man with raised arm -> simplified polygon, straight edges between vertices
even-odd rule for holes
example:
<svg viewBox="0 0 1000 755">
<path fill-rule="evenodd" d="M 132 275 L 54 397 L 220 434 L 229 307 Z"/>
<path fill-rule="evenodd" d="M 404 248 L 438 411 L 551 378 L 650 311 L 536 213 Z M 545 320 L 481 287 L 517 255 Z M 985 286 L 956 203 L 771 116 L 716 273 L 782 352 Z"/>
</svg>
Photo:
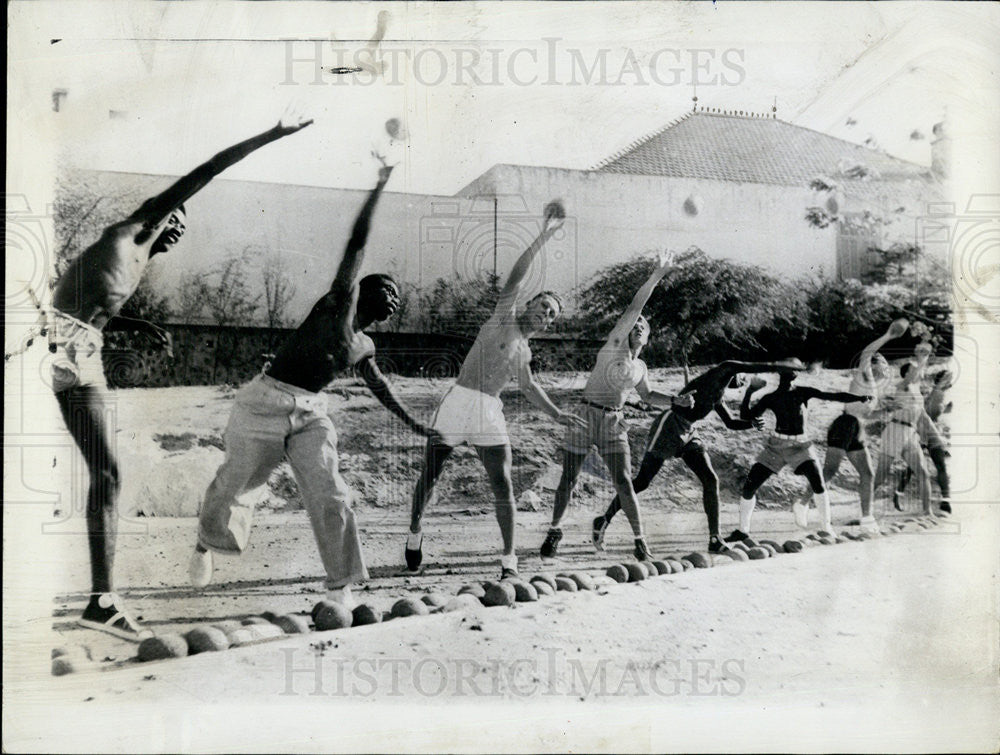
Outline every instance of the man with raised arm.
<svg viewBox="0 0 1000 755">
<path fill-rule="evenodd" d="M 89 601 L 79 621 L 80 625 L 137 641 L 142 629 L 125 609 L 119 596 L 114 592 L 112 575 L 117 531 L 117 499 L 120 488 L 120 475 L 113 441 L 114 429 L 106 425 L 106 383 L 101 360 L 104 329 L 125 328 L 139 330 L 169 349 L 169 338 L 163 330 L 146 321 L 117 317 L 117 313 L 137 289 L 147 263 L 155 255 L 169 251 L 185 231 L 184 202 L 210 182 L 215 176 L 262 146 L 307 127 L 311 121 L 287 115 L 273 128 L 221 152 L 162 192 L 144 202 L 133 214 L 103 231 L 101 237 L 72 261 L 53 291 L 52 311 L 45 314 L 50 353 L 54 354 L 52 366 L 52 387 L 65 422 L 84 458 L 90 477 L 86 510 L 92 586 Z"/>
<path fill-rule="evenodd" d="M 374 343 L 362 330 L 373 323 L 387 320 L 399 306 L 398 284 L 389 275 L 371 274 L 356 282 L 363 260 L 372 214 L 393 168 L 384 165 L 359 215 L 329 291 L 315 303 L 307 317 L 280 347 L 272 363 L 238 393 L 225 434 L 226 456 L 207 492 L 200 511 L 198 541 L 188 570 L 193 586 L 204 587 L 212 580 L 213 553 L 239 555 L 246 549 L 252 526 L 253 502 L 246 494 L 265 483 L 273 469 L 287 456 L 303 497 L 326 574 L 327 599 L 353 607 L 350 585 L 368 577 L 352 505 L 353 493 L 339 473 L 336 430 L 327 412 L 327 397 L 323 390 L 338 374 L 356 367 L 376 397 L 414 431 L 435 440 L 437 434 L 416 420 L 402 407 L 376 365 Z"/>
<path fill-rule="evenodd" d="M 638 472 L 632 483 L 635 492 L 640 493 L 647 489 L 667 459 L 681 458 L 691 471 L 697 476 L 703 487 L 703 507 L 708 521 L 709 539 L 708 550 L 715 554 L 729 549 L 719 534 L 719 482 L 706 448 L 693 429 L 694 424 L 715 412 L 729 430 L 745 430 L 763 426 L 760 421 L 754 422 L 738 419 L 732 416 L 723 401 L 727 388 L 740 388 L 743 374 L 778 371 L 783 363 L 756 363 L 725 361 L 688 382 L 678 396 L 693 396 L 693 406 L 677 404 L 660 414 L 653 422 L 648 433 L 644 455 Z M 615 496 L 605 513 L 594 520 L 592 530 L 593 543 L 597 550 L 603 550 L 606 530 L 615 515 L 622 507 L 620 497 Z"/>
<path fill-rule="evenodd" d="M 464 361 L 456 382 L 443 398 L 436 412 L 433 426 L 441 435 L 440 440 L 429 438 L 425 453 L 424 466 L 413 495 L 410 529 L 404 552 L 407 569 L 417 572 L 422 562 L 423 536 L 421 522 L 424 510 L 447 458 L 456 446 L 465 443 L 474 447 L 485 468 L 495 500 L 495 511 L 502 537 L 501 577 L 512 577 L 517 575 L 517 560 L 514 550 L 515 502 L 511 479 L 511 448 L 499 393 L 515 377 L 521 391 L 536 407 L 566 426 L 585 426 L 583 420 L 556 407 L 534 379 L 530 369 L 531 355 L 528 338 L 549 328 L 562 309 L 561 299 L 551 291 L 543 291 L 520 307 L 517 302 L 527 271 L 547 240 L 561 227 L 564 214 L 562 206 L 554 202 L 545 207 L 542 231 L 516 262 L 502 291 L 493 315 L 483 326 Z"/>
<path fill-rule="evenodd" d="M 656 287 L 673 264 L 673 254 L 659 254 L 655 268 L 616 323 L 600 351 L 583 392 L 580 413 L 587 424 L 583 427 L 567 427 L 562 475 L 556 492 L 551 526 L 541 547 L 541 556 L 546 559 L 555 556 L 563 535 L 560 524 L 571 498 L 579 474 L 591 448 L 595 446 L 609 469 L 611 479 L 633 531 L 636 559 L 647 560 L 652 558 L 644 538 L 638 503 L 631 479 L 631 458 L 627 427 L 622 412 L 626 398 L 634 388 L 646 402 L 664 409 L 675 405 L 690 408 L 695 403 L 691 395 L 679 398 L 653 390 L 649 384 L 647 366 L 638 356 L 649 339 L 650 327 L 641 312 Z"/>
<path fill-rule="evenodd" d="M 750 404 L 753 393 L 766 385 L 763 379 L 753 380 L 744 396 L 741 406 L 741 417 L 751 421 L 760 418 L 765 411 L 771 411 L 775 418 L 775 428 L 747 475 L 743 484 L 739 506 L 740 527 L 725 539 L 729 542 L 742 541 L 750 546 L 755 544 L 750 536 L 752 515 L 756 502 L 756 492 L 770 476 L 779 472 L 785 465 L 790 465 L 796 474 L 806 477 L 813 491 L 813 498 L 822 515 L 822 529 L 833 534 L 829 497 L 807 428 L 807 403 L 813 399 L 848 403 L 872 401 L 872 395 L 846 392 L 828 392 L 805 386 L 793 386 L 797 371 L 783 368 L 779 372 L 779 385 L 775 390 L 765 395 L 751 409 Z M 792 506 L 796 524 L 804 530 L 808 525 L 808 506 L 796 500 Z"/>
<path fill-rule="evenodd" d="M 879 528 L 872 511 L 874 473 L 863 423 L 871 413 L 871 401 L 877 400 L 880 388 L 889 378 L 887 361 L 877 352 L 888 342 L 904 335 L 908 327 L 907 319 L 899 319 L 892 323 L 887 332 L 866 346 L 861 352 L 858 364 L 852 372 L 849 393 L 870 396 L 871 400 L 846 404 L 842 414 L 831 423 L 827 433 L 827 449 L 823 470 L 823 480 L 828 483 L 834 478 L 846 456 L 859 474 L 859 491 L 861 514 L 860 524 L 862 532 L 878 534 Z"/>
</svg>

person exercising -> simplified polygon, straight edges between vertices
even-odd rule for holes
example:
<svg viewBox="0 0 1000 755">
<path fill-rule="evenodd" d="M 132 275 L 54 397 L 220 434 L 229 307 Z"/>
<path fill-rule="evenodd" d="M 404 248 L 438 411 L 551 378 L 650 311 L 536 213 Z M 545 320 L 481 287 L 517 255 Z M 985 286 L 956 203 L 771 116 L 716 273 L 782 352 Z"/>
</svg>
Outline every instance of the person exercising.
<svg viewBox="0 0 1000 755">
<path fill-rule="evenodd" d="M 300 488 L 326 574 L 327 599 L 353 608 L 350 585 L 368 577 L 352 503 L 355 496 L 339 472 L 336 430 L 328 414 L 327 397 L 322 391 L 339 373 L 355 367 L 375 396 L 413 431 L 436 440 L 438 434 L 413 418 L 401 405 L 375 363 L 375 343 L 362 331 L 372 323 L 385 321 L 398 309 L 400 298 L 397 283 L 387 274 L 370 274 L 355 283 L 363 262 L 372 215 L 393 167 L 382 164 L 378 181 L 359 213 L 330 290 L 317 301 L 306 318 L 281 346 L 270 364 L 238 393 L 225 434 L 226 456 L 206 494 L 200 512 L 197 544 L 190 560 L 189 575 L 193 586 L 204 587 L 211 581 L 214 565 L 213 553 L 239 555 L 245 550 L 250 536 L 254 502 L 244 494 L 264 484 L 275 467 L 287 457 Z"/>
<path fill-rule="evenodd" d="M 729 542 L 741 541 L 749 545 L 755 544 L 750 537 L 752 513 L 756 503 L 756 492 L 767 479 L 787 465 L 791 465 L 796 474 L 806 477 L 813 491 L 813 498 L 822 514 L 822 529 L 833 534 L 828 493 L 807 429 L 807 405 L 809 400 L 814 399 L 847 403 L 872 401 L 871 395 L 846 392 L 828 392 L 805 386 L 793 386 L 797 372 L 789 369 L 780 369 L 778 387 L 772 392 L 765 395 L 751 408 L 750 403 L 753 393 L 766 385 L 762 378 L 752 381 L 741 403 L 741 418 L 752 421 L 760 418 L 765 411 L 771 411 L 775 419 L 775 427 L 746 477 L 742 487 L 739 508 L 740 527 L 725 539 Z M 808 526 L 808 506 L 796 499 L 792 506 L 796 524 L 803 529 Z"/>
<path fill-rule="evenodd" d="M 703 506 L 708 522 L 710 552 L 719 553 L 729 549 L 719 534 L 719 482 L 704 444 L 694 431 L 693 426 L 714 411 L 728 429 L 741 431 L 763 426 L 762 422 L 743 420 L 733 417 L 723 402 L 727 388 L 739 388 L 743 383 L 742 375 L 778 371 L 783 365 L 792 370 L 805 369 L 800 364 L 743 362 L 730 360 L 721 363 L 688 382 L 678 396 L 692 395 L 694 405 L 689 407 L 677 405 L 661 413 L 653 422 L 648 433 L 645 451 L 637 475 L 632 481 L 634 492 L 640 493 L 647 489 L 667 459 L 681 458 L 703 485 Z M 604 550 L 604 537 L 608 526 L 623 504 L 617 495 L 611 502 L 606 512 L 593 520 L 592 537 L 595 549 Z"/>
<path fill-rule="evenodd" d="M 877 352 L 887 343 L 904 335 L 908 327 L 907 319 L 899 319 L 892 323 L 887 332 L 867 345 L 860 354 L 858 364 L 852 372 L 849 392 L 858 395 L 869 395 L 872 401 L 846 404 L 842 414 L 831 423 L 827 433 L 827 448 L 823 469 L 823 479 L 828 484 L 836 475 L 845 457 L 858 472 L 861 515 L 860 523 L 861 531 L 870 534 L 879 534 L 879 528 L 872 511 L 874 471 L 867 444 L 867 437 L 863 423 L 871 413 L 871 404 L 878 399 L 879 390 L 889 378 L 889 367 L 884 357 Z"/>
<path fill-rule="evenodd" d="M 517 378 L 520 390 L 531 403 L 565 426 L 585 427 L 584 419 L 560 410 L 535 381 L 530 368 L 529 337 L 547 329 L 562 310 L 561 299 L 552 291 L 543 291 L 520 307 L 517 302 L 528 270 L 546 242 L 563 225 L 564 209 L 556 201 L 546 205 L 542 231 L 517 260 L 502 291 L 493 314 L 483 326 L 464 361 L 456 382 L 444 396 L 435 414 L 433 426 L 440 434 L 440 439 L 429 438 L 425 452 L 424 465 L 412 498 L 410 530 L 404 549 L 404 557 L 408 571 L 419 571 L 423 556 L 422 515 L 446 460 L 456 446 L 465 443 L 474 447 L 485 468 L 495 500 L 495 513 L 502 535 L 501 579 L 517 576 L 517 558 L 514 550 L 515 502 L 511 480 L 511 447 L 499 393 L 512 378 Z"/>
<path fill-rule="evenodd" d="M 224 150 L 144 203 L 127 218 L 106 228 L 96 242 L 77 255 L 55 286 L 51 312 L 44 313 L 52 361 L 52 388 L 67 427 L 84 458 L 90 479 L 85 508 L 91 569 L 91 594 L 78 624 L 137 642 L 143 629 L 126 610 L 112 583 L 117 529 L 117 500 L 122 482 L 113 441 L 115 430 L 107 425 L 107 387 L 101 360 L 104 330 L 130 329 L 139 331 L 170 351 L 167 332 L 147 321 L 119 317 L 118 312 L 137 289 L 149 259 L 171 250 L 185 232 L 185 202 L 203 188 L 217 175 L 264 145 L 303 129 L 312 122 L 289 114 L 271 129 Z"/>
<path fill-rule="evenodd" d="M 669 408 L 675 405 L 690 408 L 695 403 L 691 395 L 678 398 L 652 390 L 648 380 L 648 369 L 638 355 L 649 339 L 650 327 L 641 312 L 656 287 L 673 265 L 673 254 L 659 254 L 656 266 L 615 325 L 597 356 L 596 363 L 584 389 L 580 411 L 587 424 L 586 428 L 567 427 L 562 475 L 556 492 L 551 526 L 539 552 L 543 558 L 554 558 L 563 535 L 560 524 L 571 500 L 574 487 L 588 453 L 595 446 L 610 471 L 611 478 L 633 530 L 636 559 L 648 561 L 652 558 L 644 538 L 638 503 L 631 481 L 631 457 L 627 429 L 622 412 L 626 398 L 634 388 L 643 400 L 655 406 Z"/>
</svg>

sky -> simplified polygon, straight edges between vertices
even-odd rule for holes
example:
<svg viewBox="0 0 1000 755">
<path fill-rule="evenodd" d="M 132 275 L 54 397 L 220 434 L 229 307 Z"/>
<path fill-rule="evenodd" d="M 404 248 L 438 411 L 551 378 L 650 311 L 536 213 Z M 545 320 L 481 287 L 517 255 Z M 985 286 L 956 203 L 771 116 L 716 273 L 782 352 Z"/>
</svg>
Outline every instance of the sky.
<svg viewBox="0 0 1000 755">
<path fill-rule="evenodd" d="M 497 162 L 586 169 L 691 109 L 693 95 L 701 106 L 765 113 L 859 143 L 869 139 L 896 156 L 929 165 L 933 124 L 995 109 L 1000 15 L 993 4 L 873 3 L 320 3 L 36 3 L 14 2 L 10 7 L 9 112 L 27 133 L 8 137 L 8 147 L 38 148 L 31 139 L 87 168 L 172 175 L 184 173 L 219 150 L 271 126 L 290 103 L 316 119 L 312 128 L 261 151 L 225 173 L 226 178 L 357 188 L 369 187 L 376 167 L 369 154 L 385 140 L 383 124 L 390 117 L 402 118 L 410 135 L 403 162 L 393 179 L 393 190 L 451 195 Z M 370 61 L 385 65 L 381 76 L 315 73 L 354 60 L 375 32 L 380 12 L 387 12 L 384 38 Z M 52 108 L 52 91 L 64 90 L 58 114 Z"/>
</svg>

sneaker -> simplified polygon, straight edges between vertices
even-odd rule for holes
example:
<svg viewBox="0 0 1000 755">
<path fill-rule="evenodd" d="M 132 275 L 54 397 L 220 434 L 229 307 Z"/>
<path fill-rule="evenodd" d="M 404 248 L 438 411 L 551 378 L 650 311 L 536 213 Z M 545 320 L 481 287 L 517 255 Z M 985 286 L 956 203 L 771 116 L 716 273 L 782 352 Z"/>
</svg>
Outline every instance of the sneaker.
<svg viewBox="0 0 1000 755">
<path fill-rule="evenodd" d="M 892 495 L 893 505 L 896 511 L 903 511 L 900 499 L 900 495 L 898 491 L 894 491 Z"/>
<path fill-rule="evenodd" d="M 422 545 L 423 537 L 422 533 L 410 533 L 404 551 L 405 560 L 408 570 L 413 571 L 417 571 L 422 563 Z"/>
<path fill-rule="evenodd" d="M 939 505 L 939 508 L 941 512 L 948 514 L 952 513 L 952 509 L 949 501 L 942 500 Z"/>
<path fill-rule="evenodd" d="M 792 511 L 796 525 L 801 529 L 808 529 L 809 510 L 808 506 L 799 501 L 795 501 L 792 506 Z"/>
<path fill-rule="evenodd" d="M 654 558 L 649 549 L 643 537 L 635 539 L 634 555 L 637 561 L 650 561 Z"/>
<path fill-rule="evenodd" d="M 83 614 L 77 623 L 86 628 L 104 632 L 129 641 L 138 642 L 153 636 L 153 632 L 142 627 L 124 608 L 120 596 L 113 593 L 105 593 L 98 595 L 92 595 L 90 601 Z"/>
<path fill-rule="evenodd" d="M 329 589 L 326 594 L 326 600 L 342 605 L 349 610 L 353 610 L 357 604 L 351 592 L 349 584 L 339 588 Z"/>
<path fill-rule="evenodd" d="M 203 550 L 196 548 L 192 554 L 189 566 L 189 579 L 192 586 L 199 589 L 206 587 L 211 581 L 214 569 L 214 561 L 212 552 L 207 550 Z"/>
<path fill-rule="evenodd" d="M 592 531 L 592 540 L 595 550 L 601 552 L 605 551 L 604 540 L 605 534 L 608 526 L 608 522 L 604 516 L 599 516 L 593 520 Z"/>
<path fill-rule="evenodd" d="M 725 542 L 716 535 L 711 535 L 708 546 L 708 552 L 712 554 L 724 554 L 732 551 L 732 548 Z"/>
<path fill-rule="evenodd" d="M 519 575 L 517 569 L 517 559 L 516 555 L 512 554 L 508 556 L 501 556 L 501 581 L 508 579 L 518 579 Z"/>
<path fill-rule="evenodd" d="M 544 541 L 540 549 L 540 554 L 542 558 L 553 558 L 556 554 L 558 549 L 558 545 L 564 535 L 560 528 L 550 528 Z"/>
<path fill-rule="evenodd" d="M 861 518 L 860 523 L 861 533 L 877 536 L 877 535 L 881 534 L 879 526 L 874 516 L 870 516 Z"/>
<path fill-rule="evenodd" d="M 503 567 L 501 571 L 501 581 L 506 580 L 519 579 L 519 574 L 517 570 L 507 567 Z"/>
<path fill-rule="evenodd" d="M 730 535 L 724 538 L 724 542 L 729 543 L 740 542 L 744 543 L 747 547 L 757 547 L 758 544 L 752 537 L 738 529 L 735 529 Z"/>
</svg>

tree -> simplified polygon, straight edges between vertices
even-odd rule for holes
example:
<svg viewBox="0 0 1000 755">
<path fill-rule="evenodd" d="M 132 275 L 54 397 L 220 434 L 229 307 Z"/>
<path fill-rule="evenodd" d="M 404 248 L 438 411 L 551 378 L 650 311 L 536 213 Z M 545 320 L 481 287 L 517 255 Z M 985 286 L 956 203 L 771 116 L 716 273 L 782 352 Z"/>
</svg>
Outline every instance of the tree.
<svg viewBox="0 0 1000 755">
<path fill-rule="evenodd" d="M 420 291 L 417 295 L 419 306 L 413 323 L 417 330 L 432 333 L 441 333 L 474 338 L 495 309 L 499 296 L 498 277 L 486 272 L 480 278 L 472 280 L 438 278 L 429 291 Z"/>
<path fill-rule="evenodd" d="M 285 261 L 278 255 L 271 255 L 265 258 L 261 271 L 264 293 L 264 307 L 267 324 L 269 328 L 286 328 L 292 325 L 288 310 L 288 306 L 296 294 L 296 289 L 285 269 Z"/>
<path fill-rule="evenodd" d="M 701 250 L 693 249 L 679 256 L 676 265 L 654 292 L 644 310 L 654 323 L 650 346 L 658 345 L 682 364 L 688 381 L 691 361 L 699 347 L 719 343 L 732 348 L 760 347 L 757 336 L 766 329 L 805 329 L 805 308 L 801 295 L 792 287 L 767 274 L 759 268 L 710 257 Z M 580 299 L 583 316 L 591 335 L 601 337 L 609 331 L 638 288 L 651 272 L 654 262 L 649 256 L 636 258 L 604 268 L 584 290 Z"/>
</svg>

